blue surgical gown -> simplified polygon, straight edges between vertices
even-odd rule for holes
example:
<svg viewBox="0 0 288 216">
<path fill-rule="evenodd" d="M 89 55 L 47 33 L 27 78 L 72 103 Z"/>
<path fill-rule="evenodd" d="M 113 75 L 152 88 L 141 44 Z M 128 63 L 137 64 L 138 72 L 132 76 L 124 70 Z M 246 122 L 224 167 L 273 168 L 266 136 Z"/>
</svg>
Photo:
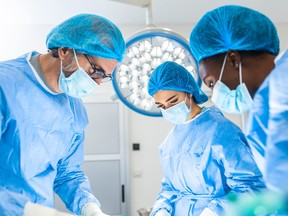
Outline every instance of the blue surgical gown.
<svg viewBox="0 0 288 216">
<path fill-rule="evenodd" d="M 223 116 L 219 109 L 211 106 L 193 119 L 183 124 L 174 126 L 160 147 L 160 157 L 163 174 L 162 187 L 155 202 L 151 216 L 155 215 L 158 210 L 165 209 L 173 216 L 199 216 L 206 206 L 218 215 L 224 215 L 227 202 L 227 196 L 232 193 L 239 194 L 251 192 L 265 188 L 261 174 L 254 160 L 250 149 L 247 143 L 245 136 L 237 126 Z"/>
<path fill-rule="evenodd" d="M 98 202 L 91 192 L 89 182 L 80 167 L 84 159 L 84 129 L 88 123 L 87 114 L 84 106 L 81 100 L 70 97 L 65 94 L 57 94 L 52 92 L 46 87 L 28 62 L 31 56 L 37 54 L 33 52 L 20 57 L 16 59 L 3 62 L 0 63 L 0 183 L 0 215 L 23 215 L 23 210 L 24 206 L 28 201 L 50 207 L 54 205 L 53 189 L 72 212 L 79 214 L 82 206 L 88 202 Z"/>
<path fill-rule="evenodd" d="M 264 179 L 267 186 L 270 189 L 283 191 L 284 190 L 288 192 L 288 111 L 288 90 L 287 86 L 288 80 L 288 50 L 286 50 L 278 56 L 275 63 L 275 67 L 267 77 L 256 93 L 254 99 L 254 103 L 249 115 L 247 126 L 247 136 L 249 144 L 255 149 L 255 159 L 264 174 Z"/>
</svg>

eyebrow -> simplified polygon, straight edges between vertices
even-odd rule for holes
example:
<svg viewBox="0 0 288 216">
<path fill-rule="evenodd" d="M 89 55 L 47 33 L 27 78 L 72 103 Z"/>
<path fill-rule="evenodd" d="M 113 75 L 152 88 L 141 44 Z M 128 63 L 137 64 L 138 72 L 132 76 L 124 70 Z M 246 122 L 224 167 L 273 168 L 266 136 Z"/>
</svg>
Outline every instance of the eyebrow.
<svg viewBox="0 0 288 216">
<path fill-rule="evenodd" d="M 166 102 L 167 102 L 171 100 L 177 96 L 178 95 L 173 95 L 175 96 L 172 96 L 165 101 Z M 159 102 L 155 102 L 155 104 L 162 104 Z"/>
</svg>

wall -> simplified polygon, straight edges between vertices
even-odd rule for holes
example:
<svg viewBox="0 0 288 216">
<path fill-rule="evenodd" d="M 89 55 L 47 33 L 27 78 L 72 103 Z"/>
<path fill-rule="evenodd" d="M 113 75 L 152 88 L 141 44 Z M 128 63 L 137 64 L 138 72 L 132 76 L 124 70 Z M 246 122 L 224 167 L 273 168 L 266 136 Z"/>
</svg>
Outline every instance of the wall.
<svg viewBox="0 0 288 216">
<path fill-rule="evenodd" d="M 136 210 L 143 207 L 152 206 L 156 196 L 160 188 L 160 183 L 162 175 L 159 162 L 158 153 L 158 147 L 161 143 L 172 126 L 162 119 L 143 116 L 129 110 L 128 113 L 128 125 L 129 141 L 128 143 L 130 151 L 130 172 L 131 194 L 131 216 L 136 216 L 137 214 Z M 28 25 L 19 25 L 5 26 L 1 25 L 2 30 L 0 37 L 0 60 L 4 60 L 16 57 L 32 50 L 38 51 L 42 53 L 46 53 L 45 38 L 52 26 L 46 25 L 38 25 L 34 26 Z M 288 47 L 288 24 L 278 24 L 277 27 L 281 42 L 281 50 L 283 51 L 285 47 Z M 168 25 L 157 26 L 160 27 L 166 27 L 171 29 L 187 38 L 188 38 L 193 25 L 192 24 L 174 26 Z M 124 25 L 119 27 L 123 32 L 125 38 L 128 38 L 132 34 L 144 28 L 145 26 Z M 113 93 L 113 89 L 110 83 L 106 83 L 99 89 L 99 93 Z M 140 143 L 140 151 L 132 151 L 132 143 Z M 239 117 L 229 116 L 233 121 L 239 124 L 240 120 Z"/>
</svg>

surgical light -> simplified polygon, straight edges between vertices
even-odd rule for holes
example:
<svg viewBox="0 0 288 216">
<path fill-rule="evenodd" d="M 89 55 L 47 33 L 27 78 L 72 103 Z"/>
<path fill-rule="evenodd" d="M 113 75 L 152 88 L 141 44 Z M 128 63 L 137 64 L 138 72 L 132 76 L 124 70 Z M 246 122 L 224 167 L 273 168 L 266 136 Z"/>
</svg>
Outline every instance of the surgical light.
<svg viewBox="0 0 288 216">
<path fill-rule="evenodd" d="M 141 114 L 149 116 L 161 116 L 161 112 L 154 103 L 154 99 L 148 94 L 147 87 L 150 75 L 157 66 L 166 61 L 173 61 L 185 67 L 193 76 L 199 85 L 201 85 L 201 81 L 195 69 L 195 62 L 192 56 L 187 40 L 179 35 L 168 29 L 148 28 L 134 35 L 129 39 L 127 40 L 126 45 L 127 50 L 123 61 L 115 69 L 113 73 L 114 78 L 112 82 L 115 91 L 119 99 L 127 106 L 131 109 Z"/>
</svg>

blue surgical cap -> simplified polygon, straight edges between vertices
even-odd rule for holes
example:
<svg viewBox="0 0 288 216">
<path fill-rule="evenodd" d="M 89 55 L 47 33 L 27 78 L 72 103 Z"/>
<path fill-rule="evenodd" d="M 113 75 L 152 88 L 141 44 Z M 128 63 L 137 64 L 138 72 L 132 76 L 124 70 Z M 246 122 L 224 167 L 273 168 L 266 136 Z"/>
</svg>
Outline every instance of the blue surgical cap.
<svg viewBox="0 0 288 216">
<path fill-rule="evenodd" d="M 279 54 L 279 40 L 276 28 L 269 18 L 259 12 L 245 7 L 233 5 L 228 5 L 217 8 L 207 13 L 201 18 L 193 29 L 190 36 L 190 46 L 192 53 L 198 64 L 202 59 L 213 56 L 217 54 L 228 52 L 229 50 L 246 51 L 267 51 L 275 55 Z"/>
<path fill-rule="evenodd" d="M 74 16 L 63 22 L 51 30 L 46 39 L 47 48 L 49 49 L 62 47 L 73 48 L 77 51 L 83 53 L 96 57 L 111 59 L 115 59 L 120 62 L 122 61 L 125 51 L 126 47 L 125 42 L 121 33 L 117 26 L 107 19 L 103 17 L 92 14 L 81 14 Z"/>
<path fill-rule="evenodd" d="M 152 73 L 149 80 L 148 85 L 148 93 L 152 96 L 160 90 L 169 90 L 174 91 L 191 93 L 193 96 L 197 104 L 205 103 L 208 99 L 207 95 L 203 92 L 197 84 L 191 73 L 190 73 L 182 66 L 174 62 L 168 61 L 158 66 Z"/>
</svg>

